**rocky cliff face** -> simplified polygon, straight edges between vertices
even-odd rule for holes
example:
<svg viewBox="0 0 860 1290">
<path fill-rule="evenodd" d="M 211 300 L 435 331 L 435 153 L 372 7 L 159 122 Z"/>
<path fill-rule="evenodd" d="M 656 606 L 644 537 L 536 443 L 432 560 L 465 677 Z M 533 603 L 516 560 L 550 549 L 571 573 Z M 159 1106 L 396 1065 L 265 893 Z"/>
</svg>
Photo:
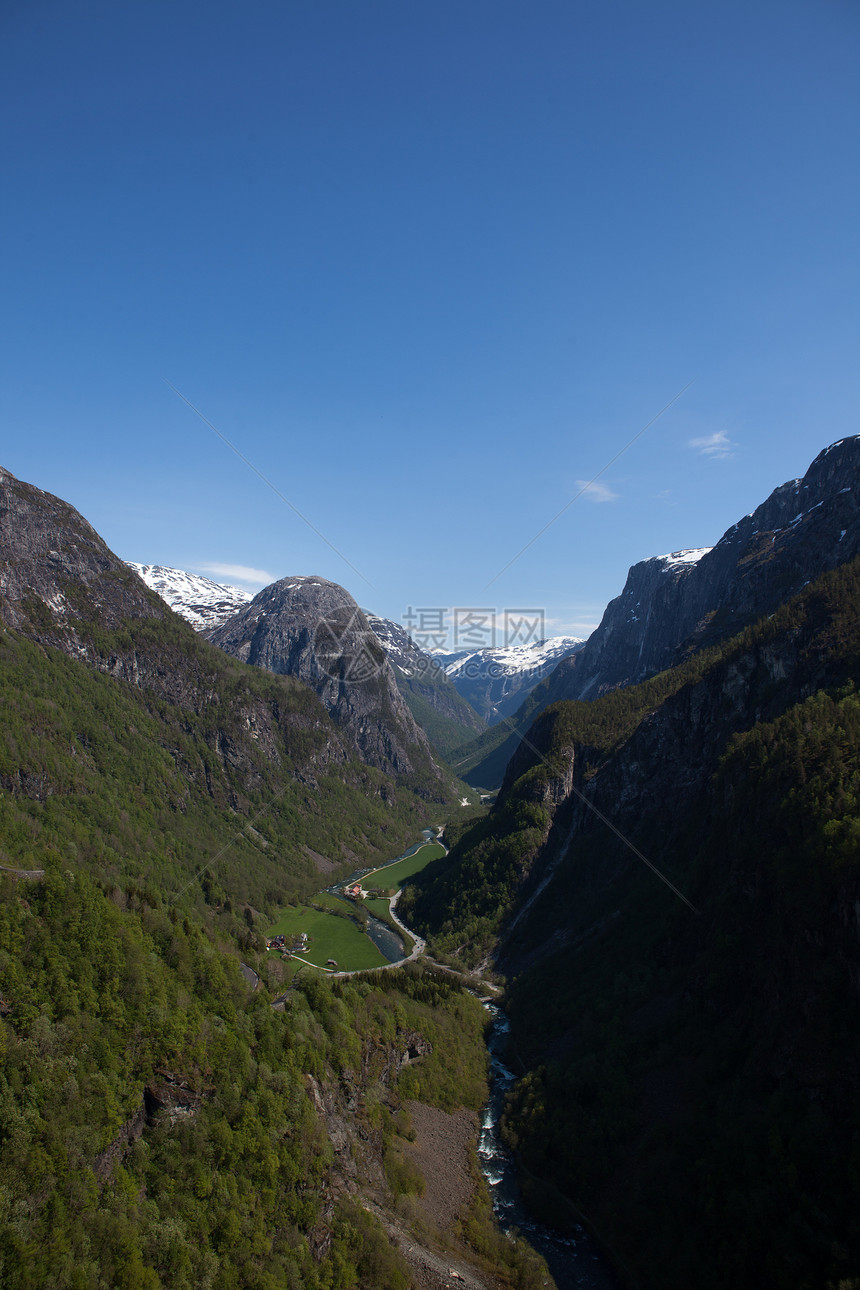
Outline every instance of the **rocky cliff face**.
<svg viewBox="0 0 860 1290">
<path fill-rule="evenodd" d="M 616 686 L 633 684 L 672 665 L 696 649 L 729 635 L 773 610 L 820 574 L 853 558 L 860 550 L 860 436 L 838 441 L 818 455 L 803 478 L 782 485 L 752 513 L 733 525 L 714 548 L 651 558 L 632 566 L 623 593 L 608 605 L 601 623 L 578 656 L 562 662 L 550 681 L 542 702 L 593 697 Z"/>
<path fill-rule="evenodd" d="M 426 735 L 417 725 L 398 690 L 390 663 L 364 612 L 342 587 L 319 577 L 287 577 L 262 590 L 246 609 L 206 635 L 215 645 L 243 661 L 277 674 L 292 675 L 314 689 L 337 724 L 349 737 L 363 761 L 394 775 L 423 772 L 440 775 L 432 760 Z"/>
<path fill-rule="evenodd" d="M 485 728 L 485 723 L 468 701 L 459 694 L 437 659 L 420 649 L 400 624 L 367 613 L 368 623 L 382 646 L 392 666 L 398 687 L 417 722 L 423 727 L 434 745 L 444 757 L 453 749 L 480 734 Z"/>
<path fill-rule="evenodd" d="M 117 628 L 125 618 L 164 619 L 170 611 L 110 549 L 74 507 L 56 497 L 19 480 L 0 467 L 0 620 L 14 629 L 27 628 L 27 633 L 47 643 L 58 644 L 74 654 L 87 650 L 80 623 L 96 619 L 107 629 Z"/>
<path fill-rule="evenodd" d="M 661 850 L 676 840 L 677 820 L 687 818 L 705 790 L 732 738 L 776 717 L 820 691 L 852 682 L 859 662 L 856 621 L 847 630 L 838 588 L 818 593 L 811 587 L 803 607 L 784 624 L 777 618 L 759 625 L 748 642 L 741 634 L 725 655 L 699 678 L 681 686 L 642 719 L 631 736 L 610 756 L 591 757 L 587 747 L 554 746 L 550 758 L 559 771 L 552 784 L 564 783 L 566 792 L 543 797 L 556 805 L 568 797 L 568 849 L 577 837 L 599 833 L 606 827 L 597 811 L 626 828 L 659 840 Z M 506 788 L 535 764 L 551 745 L 559 709 L 553 707 L 541 713 L 508 768 Z M 608 836 L 606 850 L 612 848 L 625 863 L 636 864 L 633 855 Z M 583 768 L 591 765 L 586 779 Z"/>
</svg>

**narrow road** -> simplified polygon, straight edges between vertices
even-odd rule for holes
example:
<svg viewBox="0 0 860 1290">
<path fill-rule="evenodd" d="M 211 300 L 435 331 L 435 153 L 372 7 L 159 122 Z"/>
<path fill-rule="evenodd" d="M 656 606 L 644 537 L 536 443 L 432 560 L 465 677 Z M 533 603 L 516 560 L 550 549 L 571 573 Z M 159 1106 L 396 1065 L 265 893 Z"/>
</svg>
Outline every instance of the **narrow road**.
<svg viewBox="0 0 860 1290">
<path fill-rule="evenodd" d="M 331 977 L 342 978 L 360 974 L 384 971 L 400 967 L 423 956 L 426 951 L 426 943 L 418 934 L 404 924 L 396 912 L 396 905 L 402 893 L 401 886 L 389 900 L 389 912 L 392 920 L 399 929 L 414 941 L 413 947 L 409 955 L 395 961 L 373 967 L 348 970 L 334 970 L 315 964 L 293 952 L 288 952 L 288 957 Z M 472 987 L 485 988 L 492 993 L 499 993 L 499 988 L 490 983 L 471 977 L 465 972 L 459 972 L 427 959 L 428 963 L 457 977 L 463 977 Z M 385 865 L 362 875 L 364 880 L 384 871 L 389 866 Z M 448 855 L 448 850 L 441 841 L 441 826 L 434 841 L 443 848 L 444 854 Z M 286 993 L 274 1001 L 273 1006 L 282 1005 Z M 429 840 L 421 845 L 431 844 Z M 330 888 L 333 892 L 339 888 Z M 243 971 L 246 965 L 242 965 Z"/>
<path fill-rule="evenodd" d="M 414 946 L 409 956 L 395 964 L 398 966 L 405 962 L 411 961 L 423 954 L 426 947 L 425 941 L 403 923 L 395 911 L 397 902 L 402 893 L 402 888 L 399 888 L 391 898 L 389 904 L 389 913 L 395 924 L 407 935 L 414 940 Z"/>
<path fill-rule="evenodd" d="M 426 962 L 437 970 L 462 980 L 470 989 L 487 991 L 488 995 L 498 995 L 503 993 L 503 987 L 497 985 L 476 974 L 464 969 L 457 969 L 441 963 L 426 955 Z"/>
</svg>

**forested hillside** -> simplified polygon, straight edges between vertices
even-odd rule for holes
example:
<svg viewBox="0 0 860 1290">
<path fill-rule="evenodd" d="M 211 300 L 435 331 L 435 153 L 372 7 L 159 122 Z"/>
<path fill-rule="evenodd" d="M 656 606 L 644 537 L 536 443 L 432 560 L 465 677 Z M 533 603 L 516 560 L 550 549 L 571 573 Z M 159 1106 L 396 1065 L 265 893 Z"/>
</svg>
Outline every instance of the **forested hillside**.
<svg viewBox="0 0 860 1290">
<path fill-rule="evenodd" d="M 427 819 L 424 800 L 352 758 L 314 694 L 290 678 L 275 678 L 227 659 L 177 621 L 130 625 L 126 634 L 143 653 L 153 637 L 153 651 L 196 691 L 195 707 L 171 703 L 10 631 L 0 634 L 0 697 L 2 704 L 0 751 L 0 864 L 23 868 L 42 867 L 48 852 L 69 868 L 82 866 L 105 881 L 122 881 L 228 911 L 232 904 L 270 907 L 320 884 L 314 853 L 336 868 L 351 864 L 358 848 L 383 858 L 411 838 Z"/>
<path fill-rule="evenodd" d="M 278 1011 L 265 988 L 253 992 L 212 932 L 162 899 L 119 887 L 107 892 L 89 877 L 52 862 L 40 883 L 4 881 L 0 889 L 0 1198 L 0 1282 L 6 1287 L 230 1287 L 407 1290 L 413 1275 L 368 1206 L 406 1235 L 415 1221 L 409 1199 L 425 1185 L 403 1151 L 411 1131 L 403 1099 L 417 1096 L 443 1109 L 479 1107 L 485 1095 L 482 1009 L 454 984 L 418 970 L 332 983 L 313 977 L 297 982 Z M 531 1254 L 501 1239 L 478 1203 L 463 1224 L 473 1261 L 486 1268 L 495 1286 L 547 1285 Z"/>
<path fill-rule="evenodd" d="M 559 703 L 540 715 L 512 766 L 499 805 L 416 883 L 410 915 L 443 949 L 473 961 L 492 951 L 509 977 L 515 1063 L 523 1074 L 507 1114 L 508 1139 L 520 1154 L 535 1204 L 564 1223 L 581 1211 L 637 1286 L 827 1287 L 860 1271 L 860 1177 L 853 1147 L 857 1126 L 860 1013 L 856 971 L 860 960 L 860 709 L 854 683 L 860 666 L 860 567 L 856 561 L 827 574 L 768 618 L 667 673 L 589 704 Z"/>
<path fill-rule="evenodd" d="M 421 1260 L 455 1262 L 479 1283 L 524 1288 L 550 1284 L 537 1258 L 498 1233 L 477 1174 L 451 1233 L 435 1229 L 415 1207 L 427 1180 L 410 1155 L 409 1098 L 446 1110 L 477 1111 L 486 1096 L 485 1012 L 459 985 L 418 967 L 365 978 L 305 977 L 267 952 L 261 934 L 281 905 L 308 895 L 338 874 L 393 857 L 426 826 L 443 820 L 456 785 L 419 744 L 415 762 L 394 777 L 358 758 L 354 733 L 335 723 L 315 693 L 298 679 L 251 667 L 215 649 L 161 603 L 66 503 L 0 472 L 0 1283 L 11 1290 L 28 1287 L 300 1290 L 407 1289 Z"/>
</svg>

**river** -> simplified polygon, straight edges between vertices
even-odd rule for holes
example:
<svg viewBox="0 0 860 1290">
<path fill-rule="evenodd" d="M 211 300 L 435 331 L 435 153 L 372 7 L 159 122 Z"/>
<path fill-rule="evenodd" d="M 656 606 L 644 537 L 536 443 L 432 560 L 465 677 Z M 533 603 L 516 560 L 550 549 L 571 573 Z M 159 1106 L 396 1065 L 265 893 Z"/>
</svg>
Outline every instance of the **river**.
<svg viewBox="0 0 860 1290">
<path fill-rule="evenodd" d="M 499 1125 L 506 1094 L 517 1079 L 503 1061 L 509 1029 L 508 1018 L 497 1005 L 487 1002 L 483 1005 L 492 1016 L 493 1024 L 488 1044 L 491 1061 L 490 1097 L 482 1115 L 478 1152 L 480 1166 L 490 1186 L 496 1219 L 503 1231 L 520 1230 L 531 1244 L 545 1259 L 559 1290 L 618 1290 L 618 1283 L 607 1261 L 584 1229 L 578 1226 L 573 1236 L 568 1237 L 534 1221 L 525 1210 L 519 1194 L 515 1163 L 500 1139 Z"/>
<path fill-rule="evenodd" d="M 368 936 L 380 951 L 389 963 L 395 963 L 405 958 L 406 951 L 402 940 L 390 927 L 372 915 L 368 915 L 366 932 Z M 355 907 L 354 902 L 341 894 L 339 888 L 335 887 L 327 889 L 327 893 L 334 896 L 353 911 Z M 347 882 L 357 880 L 350 878 Z"/>
<path fill-rule="evenodd" d="M 566 1236 L 533 1220 L 524 1207 L 520 1196 L 515 1163 L 501 1141 L 499 1126 L 506 1095 L 516 1078 L 503 1061 L 510 1026 L 505 1013 L 494 1003 L 484 1002 L 493 1022 L 488 1044 L 491 1064 L 489 1101 L 483 1112 L 478 1147 L 479 1164 L 491 1189 L 494 1213 L 500 1228 L 506 1232 L 516 1227 L 545 1259 L 559 1290 L 618 1290 L 618 1283 L 608 1262 L 585 1230 L 579 1225 L 572 1236 Z M 371 916 L 368 920 L 368 934 L 386 958 L 393 962 L 402 958 L 405 952 L 402 940 L 385 924 Z M 432 830 L 426 829 L 421 842 L 383 866 L 387 867 L 411 855 L 436 836 Z M 338 889 L 356 881 L 372 870 L 361 869 L 329 891 L 349 903 Z"/>
<path fill-rule="evenodd" d="M 405 957 L 406 951 L 403 941 L 389 926 L 372 916 L 368 916 L 367 934 L 386 959 L 391 963 L 397 962 Z M 413 855 L 429 842 L 437 839 L 437 833 L 432 829 L 428 828 L 422 831 L 422 840 L 401 854 L 382 865 L 356 870 L 345 879 L 341 880 L 334 886 L 327 889 L 328 893 L 336 896 L 348 905 L 353 904 L 342 893 L 343 888 L 355 883 L 367 874 L 392 866 Z"/>
<path fill-rule="evenodd" d="M 406 950 L 403 942 L 397 934 L 384 923 L 372 916 L 368 916 L 367 935 L 391 964 L 402 960 L 406 955 Z"/>
</svg>

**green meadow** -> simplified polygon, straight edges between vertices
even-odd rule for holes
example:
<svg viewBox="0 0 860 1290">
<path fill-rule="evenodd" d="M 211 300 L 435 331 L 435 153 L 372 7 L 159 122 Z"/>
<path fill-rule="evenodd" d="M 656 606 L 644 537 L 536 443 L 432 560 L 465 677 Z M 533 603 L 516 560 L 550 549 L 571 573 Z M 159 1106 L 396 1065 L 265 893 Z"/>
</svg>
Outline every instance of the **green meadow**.
<svg viewBox="0 0 860 1290">
<path fill-rule="evenodd" d="M 370 872 L 361 879 L 362 885 L 366 888 L 381 887 L 385 889 L 397 890 L 405 880 L 424 869 L 429 863 L 445 854 L 445 848 L 439 843 L 431 842 L 425 844 L 414 854 L 393 864 Z"/>
<path fill-rule="evenodd" d="M 290 938 L 304 931 L 308 936 L 308 949 L 292 961 L 303 961 L 325 969 L 329 958 L 336 960 L 339 970 L 347 971 L 368 969 L 385 965 L 387 961 L 367 935 L 348 917 L 303 906 L 283 909 L 277 921 L 266 933 L 270 937 L 283 933 Z M 339 902 L 347 914 L 348 910 Z"/>
<path fill-rule="evenodd" d="M 380 898 L 367 899 L 362 902 L 363 907 L 373 916 L 384 921 L 386 920 L 390 912 L 390 898 L 386 897 L 378 897 Z M 398 929 L 398 934 L 401 934 Z"/>
<path fill-rule="evenodd" d="M 314 896 L 314 904 L 327 907 L 321 910 L 310 906 L 288 906 L 282 910 L 277 921 L 266 933 L 268 938 L 282 933 L 291 938 L 304 931 L 308 936 L 308 949 L 291 960 L 294 964 L 304 961 L 325 970 L 328 959 L 334 959 L 340 971 L 364 970 L 386 965 L 388 961 L 350 916 L 350 906 L 329 892 L 323 891 Z M 446 852 L 440 843 L 426 843 L 411 856 L 365 875 L 361 882 L 365 886 L 396 890 L 409 878 Z M 363 908 L 390 926 L 403 938 L 403 934 L 391 921 L 388 897 L 364 901 Z M 405 938 L 407 955 L 415 942 L 410 938 Z"/>
</svg>

